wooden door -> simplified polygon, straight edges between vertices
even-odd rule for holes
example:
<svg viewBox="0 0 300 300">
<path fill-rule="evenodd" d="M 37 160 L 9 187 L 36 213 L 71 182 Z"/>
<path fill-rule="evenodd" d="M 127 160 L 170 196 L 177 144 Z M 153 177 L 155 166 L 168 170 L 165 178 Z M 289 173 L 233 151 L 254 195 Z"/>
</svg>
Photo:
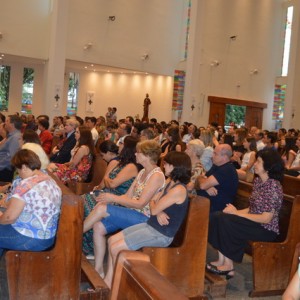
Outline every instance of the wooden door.
<svg viewBox="0 0 300 300">
<path fill-rule="evenodd" d="M 226 104 L 222 103 L 219 103 L 211 102 L 210 105 L 209 123 L 216 122 L 220 125 L 223 125 L 225 122 L 225 116 Z"/>
<path fill-rule="evenodd" d="M 258 128 L 262 128 L 262 124 L 263 110 L 262 108 L 251 107 L 247 107 L 246 109 L 245 122 L 245 126 L 248 128 L 255 126 Z"/>
</svg>

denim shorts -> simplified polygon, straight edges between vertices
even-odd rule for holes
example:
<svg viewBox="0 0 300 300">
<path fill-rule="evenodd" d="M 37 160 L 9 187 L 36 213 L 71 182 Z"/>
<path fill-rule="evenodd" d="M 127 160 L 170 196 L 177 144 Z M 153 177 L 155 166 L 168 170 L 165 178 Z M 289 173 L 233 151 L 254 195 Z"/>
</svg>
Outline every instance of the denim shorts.
<svg viewBox="0 0 300 300">
<path fill-rule="evenodd" d="M 107 207 L 107 214 L 110 214 L 107 217 L 102 219 L 101 221 L 105 228 L 107 234 L 116 232 L 117 230 L 124 229 L 131 226 L 138 224 L 147 222 L 148 218 L 147 216 L 142 213 L 139 212 L 134 209 L 118 206 L 108 204 Z"/>
<path fill-rule="evenodd" d="M 124 239 L 129 250 L 137 250 L 143 247 L 168 247 L 171 243 L 174 237 L 169 237 L 162 234 L 146 223 L 141 223 L 143 224 L 138 224 L 130 227 L 123 230 Z"/>
<path fill-rule="evenodd" d="M 9 250 L 42 251 L 47 249 L 53 245 L 55 241 L 55 237 L 48 239 L 42 240 L 44 239 L 38 239 L 29 237 L 21 234 L 17 231 L 10 225 L 0 225 L 0 257 L 5 249 Z"/>
</svg>

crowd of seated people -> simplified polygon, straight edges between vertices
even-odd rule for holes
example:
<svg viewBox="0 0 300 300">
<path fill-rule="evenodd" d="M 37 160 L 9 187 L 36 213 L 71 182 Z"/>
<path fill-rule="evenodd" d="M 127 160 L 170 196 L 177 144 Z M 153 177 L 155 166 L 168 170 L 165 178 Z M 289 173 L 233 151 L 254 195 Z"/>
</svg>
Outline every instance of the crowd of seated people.
<svg viewBox="0 0 300 300">
<path fill-rule="evenodd" d="M 276 133 L 254 127 L 248 128 L 231 125 L 227 131 L 224 127 L 214 123 L 200 127 L 187 122 L 180 124 L 175 120 L 168 122 L 158 122 L 154 118 L 146 123 L 128 116 L 117 121 L 108 117 L 68 117 L 56 116 L 51 127 L 48 116 L 26 116 L 10 115 L 0 121 L 0 181 L 11 182 L 20 166 L 10 160 L 22 149 L 35 153 L 41 164 L 38 168 L 40 174 L 45 174 L 46 168 L 65 184 L 71 181 L 87 181 L 96 151 L 108 163 L 104 177 L 90 194 L 83 195 L 85 210 L 83 249 L 85 255 L 93 254 L 95 258 L 95 268 L 102 277 L 106 276 L 106 283 L 111 284 L 113 261 L 118 252 L 123 249 L 137 249 L 145 245 L 156 246 L 167 246 L 175 235 L 183 215 L 173 214 L 174 209 L 186 203 L 186 192 L 206 196 L 211 202 L 211 223 L 209 233 L 209 241 L 219 252 L 219 260 L 207 264 L 207 269 L 211 272 L 230 277 L 234 275 L 233 261 L 240 261 L 243 254 L 243 250 L 225 246 L 218 233 L 238 240 L 243 236 L 243 242 L 249 239 L 266 240 L 273 240 L 278 233 L 278 213 L 282 199 L 282 192 L 280 182 L 283 173 L 300 178 L 300 132 L 294 129 L 286 130 L 282 128 Z M 249 209 L 238 211 L 231 205 L 237 190 L 238 180 L 243 180 L 254 183 L 252 202 Z M 107 236 L 119 230 L 123 230 L 109 240 L 109 266 L 107 275 L 104 266 Z M 256 207 L 258 199 L 264 199 L 263 192 L 272 193 L 272 202 L 262 202 Z M 149 231 L 159 240 L 158 244 L 148 243 Z M 166 228 L 178 217 L 177 222 L 171 235 Z M 254 229 L 245 235 L 243 229 L 244 223 Z M 24 180 L 22 173 L 14 183 L 14 188 Z M 136 236 L 145 234 L 142 243 L 136 243 Z M 182 179 L 180 173 L 184 170 L 190 174 Z M 236 227 L 238 222 L 240 231 L 234 232 L 230 226 Z M 274 159 L 274 168 L 270 159 Z M 230 225 L 223 226 L 223 221 Z M 37 173 L 34 168 L 31 174 Z M 265 235 L 266 229 L 270 235 Z M 168 214 L 170 208 L 172 213 Z"/>
</svg>

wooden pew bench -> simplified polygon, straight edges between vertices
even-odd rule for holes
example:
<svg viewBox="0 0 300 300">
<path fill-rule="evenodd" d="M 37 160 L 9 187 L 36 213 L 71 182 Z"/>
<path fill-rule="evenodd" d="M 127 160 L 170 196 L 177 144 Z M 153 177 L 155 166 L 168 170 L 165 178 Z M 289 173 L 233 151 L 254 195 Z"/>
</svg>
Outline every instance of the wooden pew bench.
<svg viewBox="0 0 300 300">
<path fill-rule="evenodd" d="M 253 289 L 249 294 L 250 297 L 254 297 L 278 295 L 282 294 L 287 286 L 292 264 L 294 250 L 297 243 L 300 242 L 300 195 L 296 196 L 300 191 L 300 180 L 294 177 L 287 176 L 283 183 L 284 199 L 279 216 L 279 220 L 280 234 L 274 242 L 250 242 L 251 247 L 253 274 Z M 252 190 L 252 184 L 240 180 L 239 184 L 237 196 L 234 204 L 240 209 L 248 207 L 248 200 Z M 287 191 L 292 194 L 286 194 Z"/>
<path fill-rule="evenodd" d="M 157 268 L 159 272 L 169 280 L 173 284 L 185 295 L 190 298 L 195 298 L 199 299 L 204 296 L 204 280 L 206 260 L 207 240 L 208 230 L 209 208 L 210 204 L 208 199 L 200 196 L 191 196 L 189 208 L 186 220 L 177 234 L 171 246 L 167 248 L 157 248 L 147 247 L 143 248 L 143 252 L 149 255 L 151 263 Z"/>
<path fill-rule="evenodd" d="M 154 266 L 150 262 L 149 256 L 143 253 L 134 251 L 122 251 L 118 256 L 117 262 L 115 268 L 111 294 L 111 300 L 131 300 L 135 299 L 142 300 L 149 300 L 153 299 L 158 300 L 165 300 L 171 298 L 174 300 L 187 300 L 188 298 L 181 293 L 178 289 L 156 270 Z"/>
<path fill-rule="evenodd" d="M 87 293 L 80 294 L 80 284 L 82 273 L 89 275 L 92 266 L 86 266 L 81 272 L 82 260 L 82 240 L 83 218 L 83 202 L 81 197 L 76 195 L 68 188 L 52 176 L 56 180 L 62 191 L 62 204 L 55 245 L 50 250 L 38 252 L 26 251 L 7 251 L 5 257 L 6 273 L 9 296 L 11 300 L 19 299 L 24 300 L 47 299 L 97 299 L 91 297 L 85 298 Z M 108 299 L 109 289 L 99 275 L 89 279 L 91 283 L 102 280 L 102 289 L 98 288 L 98 295 L 104 295 L 98 299 Z M 4 298 L 2 294 L 2 299 L 8 299 L 8 295 Z M 96 285 L 92 284 L 93 288 Z"/>
</svg>

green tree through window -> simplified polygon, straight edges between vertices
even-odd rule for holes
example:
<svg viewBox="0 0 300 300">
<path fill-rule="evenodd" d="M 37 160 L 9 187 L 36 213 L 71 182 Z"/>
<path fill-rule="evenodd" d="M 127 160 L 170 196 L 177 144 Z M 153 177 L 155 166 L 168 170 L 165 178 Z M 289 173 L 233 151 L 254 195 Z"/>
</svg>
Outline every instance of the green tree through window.
<svg viewBox="0 0 300 300">
<path fill-rule="evenodd" d="M 34 80 L 34 69 L 30 68 L 24 68 L 23 75 L 23 80 L 22 99 L 22 110 L 21 108 L 22 113 L 31 114 L 32 114 L 32 100 L 33 96 Z"/>
<path fill-rule="evenodd" d="M 245 106 L 231 105 L 226 105 L 226 109 L 225 124 L 227 126 L 229 126 L 231 122 L 233 122 L 238 126 L 244 126 L 245 122 L 246 107 Z"/>
<path fill-rule="evenodd" d="M 11 69 L 10 66 L 0 65 L 0 111 L 8 111 L 9 90 L 10 77 L 10 73 Z"/>
</svg>

